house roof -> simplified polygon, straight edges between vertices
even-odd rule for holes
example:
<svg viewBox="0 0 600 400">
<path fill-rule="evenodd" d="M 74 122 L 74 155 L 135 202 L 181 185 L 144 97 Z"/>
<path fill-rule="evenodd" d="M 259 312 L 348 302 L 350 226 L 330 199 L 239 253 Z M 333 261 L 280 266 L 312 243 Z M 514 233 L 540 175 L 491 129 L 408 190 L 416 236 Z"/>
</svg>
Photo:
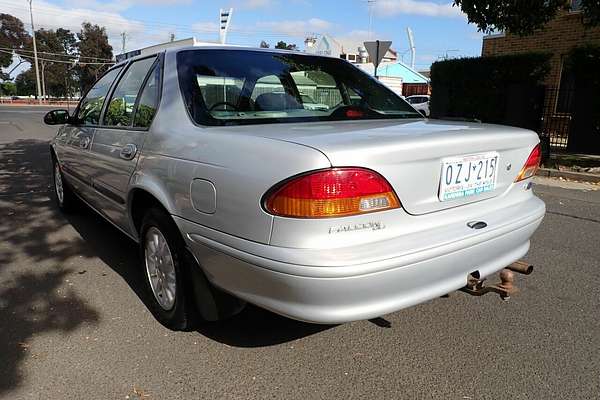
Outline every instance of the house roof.
<svg viewBox="0 0 600 400">
<path fill-rule="evenodd" d="M 398 78 L 402 78 L 403 83 L 426 84 L 429 82 L 428 78 L 404 64 L 400 62 L 394 63 L 383 63 L 378 66 L 378 76 Z M 374 73 L 374 66 L 371 62 L 366 64 L 357 64 L 355 65 L 373 76 Z"/>
</svg>

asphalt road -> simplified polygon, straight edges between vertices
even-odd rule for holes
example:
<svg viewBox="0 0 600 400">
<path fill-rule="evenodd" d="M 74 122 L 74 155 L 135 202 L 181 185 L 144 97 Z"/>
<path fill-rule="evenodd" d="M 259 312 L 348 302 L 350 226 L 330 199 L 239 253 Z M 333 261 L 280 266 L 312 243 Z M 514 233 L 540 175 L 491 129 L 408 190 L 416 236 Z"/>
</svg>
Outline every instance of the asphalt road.
<svg viewBox="0 0 600 400">
<path fill-rule="evenodd" d="M 521 292 L 506 303 L 492 295 L 476 298 L 459 293 L 385 316 L 385 320 L 365 321 L 336 326 L 318 326 L 293 321 L 251 306 L 232 320 L 202 326 L 198 331 L 183 333 L 168 331 L 153 319 L 144 303 L 135 245 L 92 212 L 84 210 L 71 216 L 61 215 L 51 201 L 48 142 L 54 130 L 39 124 L 44 112 L 39 108 L 0 108 L 0 399 L 125 399 L 262 398 L 489 399 L 600 399 L 600 192 L 536 185 L 535 191 L 545 200 L 549 211 L 539 231 L 535 234 L 527 260 L 537 266 L 533 276 L 517 278 Z"/>
</svg>

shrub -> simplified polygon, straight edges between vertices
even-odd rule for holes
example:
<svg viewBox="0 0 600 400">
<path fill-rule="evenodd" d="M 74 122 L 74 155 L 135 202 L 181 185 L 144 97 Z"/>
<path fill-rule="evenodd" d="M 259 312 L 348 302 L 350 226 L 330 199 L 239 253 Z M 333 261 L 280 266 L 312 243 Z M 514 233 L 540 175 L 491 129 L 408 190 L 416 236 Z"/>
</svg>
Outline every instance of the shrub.
<svg viewBox="0 0 600 400">
<path fill-rule="evenodd" d="M 550 69 L 549 62 L 551 55 L 544 53 L 527 53 L 514 55 L 455 59 L 437 62 L 432 65 L 431 72 L 432 97 L 431 102 L 431 113 L 434 118 L 442 118 L 446 117 L 476 119 L 486 122 L 508 124 L 512 118 L 507 117 L 508 110 L 515 107 L 511 105 L 511 100 L 519 101 L 522 107 L 535 107 L 533 97 L 537 97 L 537 88 L 544 80 Z M 527 114 L 530 110 L 523 109 L 522 114 Z M 531 101 L 526 97 L 532 97 Z"/>
</svg>

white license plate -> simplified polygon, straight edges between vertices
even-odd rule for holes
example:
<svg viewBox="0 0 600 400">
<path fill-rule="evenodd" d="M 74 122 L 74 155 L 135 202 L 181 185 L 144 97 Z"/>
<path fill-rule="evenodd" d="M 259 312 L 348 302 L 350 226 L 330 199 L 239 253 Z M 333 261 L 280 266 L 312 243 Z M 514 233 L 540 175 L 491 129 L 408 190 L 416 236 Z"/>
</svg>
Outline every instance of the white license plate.
<svg viewBox="0 0 600 400">
<path fill-rule="evenodd" d="M 498 158 L 499 156 L 497 152 L 488 152 L 490 153 L 477 154 L 464 156 L 452 157 L 442 159 L 442 168 L 440 180 L 439 201 L 445 201 L 454 200 L 495 190 L 496 185 Z"/>
</svg>

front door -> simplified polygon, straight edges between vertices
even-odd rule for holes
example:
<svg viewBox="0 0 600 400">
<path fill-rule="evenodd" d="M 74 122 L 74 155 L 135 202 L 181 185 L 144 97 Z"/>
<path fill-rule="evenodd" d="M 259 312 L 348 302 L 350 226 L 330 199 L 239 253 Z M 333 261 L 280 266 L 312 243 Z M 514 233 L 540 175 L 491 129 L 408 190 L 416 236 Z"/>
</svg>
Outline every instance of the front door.
<svg viewBox="0 0 600 400">
<path fill-rule="evenodd" d="M 135 169 L 149 127 L 157 107 L 160 81 L 160 69 L 157 57 L 153 56 L 132 62 L 124 72 L 113 90 L 104 112 L 101 125 L 96 130 L 90 152 L 95 167 L 92 176 L 92 185 L 96 193 L 93 204 L 114 223 L 131 234 L 126 209 L 126 201 L 129 181 Z"/>
<path fill-rule="evenodd" d="M 93 160 L 90 156 L 90 151 L 94 137 L 100 118 L 103 105 L 110 88 L 122 69 L 121 66 L 108 71 L 103 77 L 98 80 L 81 101 L 74 117 L 75 123 L 66 125 L 64 129 L 65 133 L 65 144 L 61 156 L 61 164 L 66 177 L 69 182 L 79 194 L 89 201 L 93 196 L 93 191 L 91 187 L 91 176 L 95 168 Z"/>
</svg>

